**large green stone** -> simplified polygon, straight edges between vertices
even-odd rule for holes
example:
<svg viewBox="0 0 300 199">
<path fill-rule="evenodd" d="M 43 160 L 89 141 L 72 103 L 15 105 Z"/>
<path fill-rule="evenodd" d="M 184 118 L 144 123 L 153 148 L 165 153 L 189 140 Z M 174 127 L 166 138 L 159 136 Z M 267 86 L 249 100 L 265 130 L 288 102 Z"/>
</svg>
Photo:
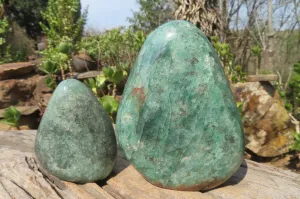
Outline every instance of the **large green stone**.
<svg viewBox="0 0 300 199">
<path fill-rule="evenodd" d="M 130 75 L 118 112 L 117 123 L 117 138 L 126 156 L 134 166 L 149 182 L 161 187 L 180 190 L 205 190 L 213 188 L 223 183 L 237 171 L 243 159 L 244 144 L 243 131 L 240 115 L 235 103 L 227 80 L 216 52 L 204 34 L 196 26 L 184 21 L 173 21 L 163 25 L 150 34 L 142 48 Z"/>
<path fill-rule="evenodd" d="M 42 166 L 51 174 L 63 180 L 84 183 L 103 179 L 108 176 L 112 170 L 115 163 L 117 149 L 116 140 L 112 124 L 108 116 L 97 99 L 87 87 L 79 81 L 75 80 L 65 80 L 59 84 L 54 93 L 45 112 L 38 130 L 35 146 L 35 151 L 38 159 Z"/>
</svg>

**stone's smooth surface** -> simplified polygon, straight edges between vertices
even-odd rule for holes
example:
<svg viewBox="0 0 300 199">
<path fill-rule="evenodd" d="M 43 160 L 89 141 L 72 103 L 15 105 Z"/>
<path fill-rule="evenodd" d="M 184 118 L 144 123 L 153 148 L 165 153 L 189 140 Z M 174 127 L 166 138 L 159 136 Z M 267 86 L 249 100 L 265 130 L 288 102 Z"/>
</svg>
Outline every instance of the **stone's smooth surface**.
<svg viewBox="0 0 300 199">
<path fill-rule="evenodd" d="M 155 185 L 166 188 L 180 190 L 205 190 L 213 188 L 223 183 L 236 172 L 242 162 L 244 149 L 244 138 L 240 115 L 233 98 L 229 85 L 222 68 L 219 58 L 208 40 L 198 28 L 185 21 L 172 21 L 160 27 L 149 35 L 130 74 L 118 112 L 117 123 L 117 134 L 118 140 L 126 156 L 140 173 L 150 182 Z"/>
<path fill-rule="evenodd" d="M 46 170 L 55 176 L 63 180 L 83 183 L 100 180 L 106 178 L 112 170 L 115 163 L 117 149 L 116 140 L 112 124 L 108 116 L 97 99 L 87 87 L 79 81 L 70 79 L 61 82 L 54 92 L 52 97 L 45 112 L 38 130 L 35 146 L 35 151 L 39 161 Z"/>
</svg>

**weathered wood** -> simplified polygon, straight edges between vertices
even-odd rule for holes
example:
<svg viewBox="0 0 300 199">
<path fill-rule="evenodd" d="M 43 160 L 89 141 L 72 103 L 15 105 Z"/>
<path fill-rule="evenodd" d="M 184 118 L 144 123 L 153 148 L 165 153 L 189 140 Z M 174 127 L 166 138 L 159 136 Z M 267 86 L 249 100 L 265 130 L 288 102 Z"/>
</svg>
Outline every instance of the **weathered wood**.
<svg viewBox="0 0 300 199">
<path fill-rule="evenodd" d="M 79 73 L 75 73 L 74 76 L 74 78 L 81 80 L 84 79 L 97 77 L 99 75 L 104 73 L 100 71 L 89 71 L 87 72 Z"/>
<path fill-rule="evenodd" d="M 269 81 L 278 81 L 278 76 L 276 75 L 270 74 L 268 75 L 251 75 L 247 76 L 246 81 L 251 82 Z"/>
<path fill-rule="evenodd" d="M 93 196 L 76 184 L 68 182 L 63 182 L 67 185 L 67 190 L 61 190 L 49 181 L 49 179 L 44 178 L 43 174 L 36 169 L 31 168 L 26 160 L 30 158 L 34 158 L 33 149 L 36 131 L 0 131 L 0 191 L 1 189 L 0 196 L 7 197 L 7 193 L 12 198 L 21 199 L 25 198 L 50 199 L 81 199 L 86 198 L 95 199 Z M 92 182 L 93 186 L 98 186 Z"/>
<path fill-rule="evenodd" d="M 0 199 L 10 199 L 14 198 L 19 199 L 35 198 L 64 199 L 146 199 L 157 199 L 161 198 L 168 199 L 199 199 L 206 198 L 211 199 L 246 198 L 299 198 L 300 192 L 300 175 L 298 174 L 257 163 L 250 161 L 244 161 L 239 170 L 222 186 L 212 190 L 204 192 L 185 192 L 169 190 L 156 187 L 145 180 L 129 163 L 124 156 L 121 151 L 119 151 L 117 163 L 112 174 L 106 181 L 100 183 L 102 186 L 92 183 L 81 185 L 69 182 L 64 182 L 67 189 L 61 190 L 52 183 L 37 169 L 29 165 L 28 158 L 34 158 L 33 149 L 36 131 L 9 131 L 11 132 L 0 131 Z"/>
<path fill-rule="evenodd" d="M 193 199 L 212 198 L 208 196 L 204 196 L 201 192 L 188 192 L 169 190 L 160 188 L 153 185 L 146 181 L 133 167 L 134 166 L 130 166 L 116 176 L 108 180 L 107 183 L 109 185 L 109 189 L 106 187 L 103 188 L 112 194 L 115 192 L 115 195 L 120 195 L 124 197 L 122 198 L 129 199 L 138 199 L 136 198 L 145 199 L 154 199 L 158 198 L 171 199 Z"/>
</svg>

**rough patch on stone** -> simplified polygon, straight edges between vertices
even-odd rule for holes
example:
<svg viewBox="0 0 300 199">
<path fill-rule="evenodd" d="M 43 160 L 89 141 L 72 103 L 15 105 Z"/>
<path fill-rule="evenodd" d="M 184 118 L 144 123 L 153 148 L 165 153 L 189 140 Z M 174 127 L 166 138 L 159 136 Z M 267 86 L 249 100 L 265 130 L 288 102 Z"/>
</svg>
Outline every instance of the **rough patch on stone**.
<svg viewBox="0 0 300 199">
<path fill-rule="evenodd" d="M 244 149 L 244 137 L 240 114 L 237 108 L 227 80 L 216 52 L 204 34 L 196 26 L 184 21 L 172 21 L 160 27 L 149 35 L 140 53 L 132 70 L 123 95 L 117 118 L 117 134 L 118 140 L 126 156 L 134 166 L 149 182 L 160 187 L 179 190 L 205 190 L 213 188 L 223 183 L 235 173 L 242 162 Z"/>
<path fill-rule="evenodd" d="M 79 81 L 75 80 L 65 80 L 59 84 L 52 96 L 45 112 L 38 130 L 35 146 L 35 151 L 38 158 L 43 167 L 53 175 L 63 180 L 84 183 L 100 180 L 106 178 L 112 170 L 115 163 L 117 150 L 116 140 L 113 127 L 109 117 L 89 88 Z"/>
</svg>

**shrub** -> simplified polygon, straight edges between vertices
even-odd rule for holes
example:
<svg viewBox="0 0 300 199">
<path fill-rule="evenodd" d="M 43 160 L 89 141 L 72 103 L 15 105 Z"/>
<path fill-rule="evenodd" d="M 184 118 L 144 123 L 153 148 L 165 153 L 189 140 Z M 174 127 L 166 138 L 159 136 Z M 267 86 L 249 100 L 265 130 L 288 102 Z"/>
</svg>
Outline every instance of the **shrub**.
<svg viewBox="0 0 300 199">
<path fill-rule="evenodd" d="M 88 37 L 83 39 L 80 46 L 82 51 L 86 52 L 95 60 L 97 60 L 100 66 L 114 66 L 117 68 L 121 68 L 129 72 L 130 68 L 133 64 L 136 58 L 138 53 L 142 46 L 146 38 L 142 31 L 137 31 L 135 32 L 130 29 L 118 28 L 105 32 L 97 36 Z"/>
<path fill-rule="evenodd" d="M 3 123 L 13 127 L 17 127 L 18 129 L 19 125 L 19 121 L 21 116 L 21 114 L 15 107 L 11 106 L 5 110 L 3 115 L 4 117 L 4 119 L 0 121 Z"/>
<path fill-rule="evenodd" d="M 48 24 L 40 23 L 43 31 L 47 36 L 48 41 L 48 45 L 56 47 L 60 43 L 62 38 L 69 38 L 73 44 L 80 42 L 83 32 L 84 26 L 86 22 L 87 18 L 87 8 L 81 15 L 81 5 L 79 0 L 49 0 L 48 5 L 45 12 L 42 12 L 42 16 Z"/>
</svg>

